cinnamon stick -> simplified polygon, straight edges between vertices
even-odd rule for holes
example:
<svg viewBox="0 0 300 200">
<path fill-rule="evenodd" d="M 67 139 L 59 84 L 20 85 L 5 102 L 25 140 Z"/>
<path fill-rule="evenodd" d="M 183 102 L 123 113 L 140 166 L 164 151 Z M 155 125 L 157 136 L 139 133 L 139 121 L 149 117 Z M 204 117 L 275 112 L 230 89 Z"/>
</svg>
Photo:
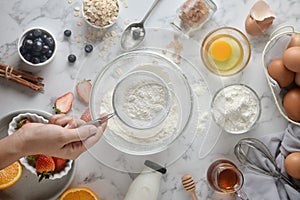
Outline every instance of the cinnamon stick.
<svg viewBox="0 0 300 200">
<path fill-rule="evenodd" d="M 14 68 L 11 66 L 1 63 L 0 64 L 0 77 L 8 79 L 23 85 L 32 89 L 36 91 L 42 91 L 44 86 L 44 85 L 42 82 L 43 78 L 35 75 L 30 72 L 29 72 Z"/>
</svg>

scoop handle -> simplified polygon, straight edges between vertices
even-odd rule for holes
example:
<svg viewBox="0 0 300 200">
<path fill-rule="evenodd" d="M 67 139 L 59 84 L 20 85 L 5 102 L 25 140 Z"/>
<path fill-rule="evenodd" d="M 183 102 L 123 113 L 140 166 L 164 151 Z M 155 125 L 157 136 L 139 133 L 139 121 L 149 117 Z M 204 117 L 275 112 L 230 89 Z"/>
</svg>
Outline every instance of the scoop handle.
<svg viewBox="0 0 300 200">
<path fill-rule="evenodd" d="M 154 2 L 153 2 L 151 7 L 150 8 L 146 13 L 142 20 L 141 19 L 141 23 L 144 23 L 149 16 L 152 11 L 158 2 L 160 0 L 154 0 Z"/>
</svg>

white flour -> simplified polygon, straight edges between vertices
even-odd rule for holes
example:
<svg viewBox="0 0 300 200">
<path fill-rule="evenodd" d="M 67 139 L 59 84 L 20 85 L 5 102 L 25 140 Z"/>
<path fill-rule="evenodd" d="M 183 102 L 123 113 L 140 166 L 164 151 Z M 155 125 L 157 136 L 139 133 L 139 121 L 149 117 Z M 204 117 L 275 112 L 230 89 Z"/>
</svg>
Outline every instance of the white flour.
<svg viewBox="0 0 300 200">
<path fill-rule="evenodd" d="M 225 130 L 230 131 L 237 132 L 247 130 L 254 124 L 256 120 L 259 115 L 259 104 L 257 100 L 255 95 L 253 94 L 251 90 L 244 86 L 240 85 L 232 85 L 223 89 L 215 98 L 213 105 L 213 114 L 218 124 L 221 124 Z"/>
<path fill-rule="evenodd" d="M 177 130 L 179 126 L 181 114 L 177 98 L 173 93 L 172 96 L 172 100 L 169 114 L 164 121 L 158 126 L 154 128 L 147 130 L 136 130 L 129 127 L 125 125 L 116 117 L 110 119 L 108 128 L 117 135 L 121 137 L 125 140 L 131 143 L 142 144 L 157 143 L 161 142 L 165 140 L 171 140 L 177 136 Z M 101 106 L 101 110 L 110 112 L 109 111 L 113 110 L 112 105 L 112 90 L 104 96 Z"/>
<path fill-rule="evenodd" d="M 124 112 L 127 116 L 133 119 L 144 121 L 149 121 L 153 120 L 156 116 L 160 115 L 160 112 L 164 112 L 166 107 L 167 99 L 167 95 L 162 85 L 157 84 L 153 83 L 148 83 L 138 82 L 128 90 L 125 97 L 125 101 L 123 106 Z"/>
</svg>

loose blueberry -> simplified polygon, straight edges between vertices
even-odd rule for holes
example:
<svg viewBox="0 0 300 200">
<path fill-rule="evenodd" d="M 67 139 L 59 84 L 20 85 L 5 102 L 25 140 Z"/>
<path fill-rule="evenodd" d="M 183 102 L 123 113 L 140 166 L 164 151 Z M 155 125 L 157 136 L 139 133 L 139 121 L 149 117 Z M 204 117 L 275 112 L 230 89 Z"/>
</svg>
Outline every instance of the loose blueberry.
<svg viewBox="0 0 300 200">
<path fill-rule="evenodd" d="M 64 31 L 64 35 L 67 37 L 70 37 L 72 33 L 70 29 L 69 31 L 68 29 Z"/>
<path fill-rule="evenodd" d="M 50 58 L 52 56 L 53 52 L 51 49 L 45 54 L 47 58 Z"/>
<path fill-rule="evenodd" d="M 134 29 L 132 33 L 133 35 L 133 39 L 136 40 L 140 38 L 140 35 L 141 33 L 139 29 Z"/>
<path fill-rule="evenodd" d="M 41 55 L 43 56 L 40 56 L 40 62 L 44 62 L 48 59 L 45 55 Z"/>
<path fill-rule="evenodd" d="M 37 57 L 33 57 L 31 61 L 33 64 L 37 64 L 40 63 L 40 59 Z"/>
<path fill-rule="evenodd" d="M 33 32 L 33 36 L 36 38 L 40 37 L 42 34 L 42 30 L 38 29 L 34 29 Z"/>
<path fill-rule="evenodd" d="M 91 44 L 87 44 L 85 47 L 85 52 L 89 53 L 93 51 L 93 46 Z"/>
<path fill-rule="evenodd" d="M 28 40 L 24 40 L 23 45 L 26 49 L 31 49 L 33 46 L 33 41 L 30 39 L 26 39 Z"/>
<path fill-rule="evenodd" d="M 68 61 L 71 63 L 74 63 L 76 60 L 76 56 L 74 54 L 70 54 L 68 57 Z"/>
</svg>

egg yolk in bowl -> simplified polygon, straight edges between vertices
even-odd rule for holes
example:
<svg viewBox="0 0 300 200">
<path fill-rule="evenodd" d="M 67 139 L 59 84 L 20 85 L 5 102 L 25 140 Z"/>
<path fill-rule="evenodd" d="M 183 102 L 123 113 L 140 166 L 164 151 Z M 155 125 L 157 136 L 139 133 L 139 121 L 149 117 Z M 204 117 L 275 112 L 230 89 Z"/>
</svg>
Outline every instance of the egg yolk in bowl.
<svg viewBox="0 0 300 200">
<path fill-rule="evenodd" d="M 213 66 L 214 67 L 219 71 L 227 71 L 231 70 L 236 67 L 242 62 L 243 56 L 243 50 L 241 45 L 239 41 L 235 38 L 229 35 L 225 35 L 221 34 L 214 37 L 210 42 L 210 44 L 208 48 L 208 58 Z"/>
</svg>

